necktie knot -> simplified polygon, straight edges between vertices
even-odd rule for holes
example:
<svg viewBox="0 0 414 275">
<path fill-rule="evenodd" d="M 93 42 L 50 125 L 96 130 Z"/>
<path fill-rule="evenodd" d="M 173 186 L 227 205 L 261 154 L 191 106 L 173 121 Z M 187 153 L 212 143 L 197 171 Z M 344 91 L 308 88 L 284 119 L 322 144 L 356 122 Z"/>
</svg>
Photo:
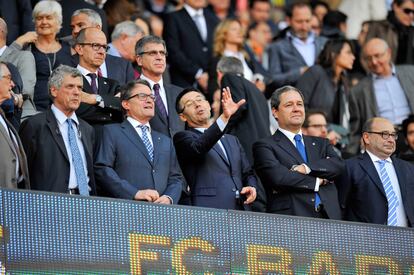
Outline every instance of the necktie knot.
<svg viewBox="0 0 414 275">
<path fill-rule="evenodd" d="M 148 130 L 148 126 L 144 125 L 138 125 L 138 129 L 139 128 L 144 132 L 146 133 Z"/>
<path fill-rule="evenodd" d="M 377 162 L 379 163 L 380 167 L 384 167 L 387 162 L 386 160 L 378 160 Z"/>
<path fill-rule="evenodd" d="M 97 77 L 98 76 L 94 73 L 89 73 L 87 75 L 92 79 L 90 80 L 95 81 Z"/>
<path fill-rule="evenodd" d="M 98 93 L 97 82 L 96 83 L 97 75 L 94 73 L 90 73 L 86 74 L 91 78 L 91 88 L 93 93 L 96 94 Z"/>
<path fill-rule="evenodd" d="M 160 87 L 161 86 L 157 83 L 153 85 L 153 89 L 155 93 L 156 96 L 159 96 Z"/>
<path fill-rule="evenodd" d="M 297 142 L 301 142 L 302 140 L 302 136 L 300 134 L 296 134 L 294 137 L 294 140 Z"/>
</svg>

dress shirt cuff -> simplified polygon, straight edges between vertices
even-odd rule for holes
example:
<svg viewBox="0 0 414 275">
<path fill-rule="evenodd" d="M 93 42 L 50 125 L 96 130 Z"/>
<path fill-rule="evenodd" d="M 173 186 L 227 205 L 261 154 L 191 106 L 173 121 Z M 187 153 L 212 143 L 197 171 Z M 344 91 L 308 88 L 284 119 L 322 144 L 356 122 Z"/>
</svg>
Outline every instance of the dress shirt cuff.
<svg viewBox="0 0 414 275">
<path fill-rule="evenodd" d="M 172 198 L 173 197 L 168 196 L 170 195 L 164 195 L 170 200 L 171 204 L 174 204 L 174 202 Z"/>
<path fill-rule="evenodd" d="M 105 108 L 105 106 L 104 101 L 101 101 L 98 105 L 99 107 L 104 108 Z"/>
<path fill-rule="evenodd" d="M 223 121 L 220 117 L 216 120 L 216 122 L 220 130 L 223 132 L 226 127 L 228 123 L 227 121 L 226 123 L 224 122 Z"/>
<path fill-rule="evenodd" d="M 300 164 L 302 165 L 306 168 L 305 169 L 307 176 L 311 171 L 311 170 L 307 165 L 303 163 L 304 164 Z"/>
<path fill-rule="evenodd" d="M 199 68 L 195 76 L 195 79 L 198 79 L 203 73 L 203 69 Z"/>
<path fill-rule="evenodd" d="M 315 192 L 319 192 L 320 182 L 323 180 L 319 178 L 316 178 L 316 182 L 314 190 Z"/>
</svg>

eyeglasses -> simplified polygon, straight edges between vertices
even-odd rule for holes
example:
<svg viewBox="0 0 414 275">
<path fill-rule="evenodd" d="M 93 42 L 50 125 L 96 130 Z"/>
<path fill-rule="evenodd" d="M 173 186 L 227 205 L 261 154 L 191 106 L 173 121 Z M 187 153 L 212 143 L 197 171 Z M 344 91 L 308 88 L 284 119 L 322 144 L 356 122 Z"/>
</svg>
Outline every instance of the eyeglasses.
<svg viewBox="0 0 414 275">
<path fill-rule="evenodd" d="M 147 101 L 149 97 L 153 102 L 155 100 L 156 96 L 153 94 L 139 93 L 134 95 L 133 95 L 126 99 L 127 100 L 129 100 L 136 97 L 139 99 L 137 100 L 143 101 Z"/>
<path fill-rule="evenodd" d="M 384 140 L 388 140 L 390 136 L 393 140 L 397 140 L 398 138 L 398 134 L 394 132 L 395 133 L 391 133 L 387 131 L 379 132 L 375 132 L 371 131 L 366 133 L 375 134 L 381 135 L 381 136 Z"/>
<path fill-rule="evenodd" d="M 102 44 L 96 43 L 77 43 L 80 45 L 86 45 L 91 46 L 94 51 L 99 51 L 101 48 L 105 50 L 103 51 L 108 51 L 110 48 L 110 46 Z"/>
<path fill-rule="evenodd" d="M 202 103 L 206 102 L 208 101 L 204 98 L 201 97 L 197 98 L 193 100 L 188 100 L 184 105 L 183 109 L 182 108 L 181 113 L 185 111 L 184 110 L 186 108 L 192 108 L 196 106 L 201 104 Z"/>
<path fill-rule="evenodd" d="M 4 78 L 10 81 L 12 80 L 12 76 L 10 75 L 5 75 L 1 77 Z"/>
<path fill-rule="evenodd" d="M 142 55 L 147 54 L 152 57 L 154 57 L 158 55 L 161 55 L 162 57 L 166 56 L 164 57 L 168 56 L 168 52 L 164 51 L 157 51 L 153 50 L 155 51 L 145 51 L 138 54 L 138 55 Z"/>
<path fill-rule="evenodd" d="M 316 124 L 312 125 L 308 125 L 308 128 L 312 127 L 315 128 L 319 129 L 326 128 L 327 128 L 327 125 L 325 124 Z"/>
<path fill-rule="evenodd" d="M 403 12 L 408 15 L 413 14 L 414 14 L 414 9 L 406 8 L 405 9 L 404 7 Z"/>
<path fill-rule="evenodd" d="M 381 53 L 378 53 L 370 56 L 366 56 L 365 54 L 364 58 L 368 61 L 371 62 L 375 59 L 376 60 L 378 60 L 384 57 L 384 56 L 387 52 L 387 50 Z"/>
</svg>

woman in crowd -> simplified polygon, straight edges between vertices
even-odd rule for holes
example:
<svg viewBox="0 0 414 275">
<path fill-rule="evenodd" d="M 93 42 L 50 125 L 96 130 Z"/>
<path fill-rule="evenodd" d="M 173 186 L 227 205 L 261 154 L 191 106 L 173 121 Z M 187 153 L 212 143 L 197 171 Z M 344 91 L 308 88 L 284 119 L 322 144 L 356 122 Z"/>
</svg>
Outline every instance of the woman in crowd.
<svg viewBox="0 0 414 275">
<path fill-rule="evenodd" d="M 349 130 L 349 83 L 345 72 L 352 69 L 355 58 L 353 52 L 351 43 L 345 39 L 335 39 L 327 42 L 323 50 L 318 57 L 317 64 L 309 68 L 298 81 L 296 87 L 303 92 L 306 109 L 316 109 L 323 110 L 326 114 L 328 123 L 339 125 L 346 130 Z M 330 138 L 340 138 L 333 132 Z"/>
<path fill-rule="evenodd" d="M 12 45 L 11 47 L 27 49 L 31 51 L 35 59 L 36 67 L 36 77 L 37 79 L 34 91 L 34 101 L 38 111 L 43 111 L 48 108 L 50 101 L 47 84 L 50 75 L 53 70 L 61 64 L 72 65 L 72 59 L 69 44 L 60 41 L 56 38 L 61 28 L 62 20 L 62 9 L 60 5 L 57 1 L 49 0 L 45 0 L 37 3 L 33 10 L 33 20 L 35 24 L 35 32 L 29 32 L 19 37 Z"/>
</svg>

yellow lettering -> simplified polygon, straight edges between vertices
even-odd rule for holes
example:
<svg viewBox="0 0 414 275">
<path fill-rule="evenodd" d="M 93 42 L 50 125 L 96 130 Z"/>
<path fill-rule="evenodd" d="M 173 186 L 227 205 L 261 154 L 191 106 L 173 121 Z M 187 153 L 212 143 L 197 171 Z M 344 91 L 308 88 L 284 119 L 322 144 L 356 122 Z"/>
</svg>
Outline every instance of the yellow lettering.
<svg viewBox="0 0 414 275">
<path fill-rule="evenodd" d="M 361 255 L 356 255 L 356 274 L 361 275 L 368 275 L 373 273 L 369 270 L 372 268 L 387 268 L 387 272 L 385 273 L 392 275 L 397 274 L 401 274 L 399 266 L 392 258 L 388 257 L 373 256 Z"/>
<path fill-rule="evenodd" d="M 131 233 L 129 236 L 131 263 L 130 270 L 132 275 L 142 274 L 142 261 L 156 261 L 160 258 L 157 252 L 149 251 L 142 251 L 142 245 L 166 246 L 170 246 L 171 240 L 170 242 L 170 237 L 139 234 Z"/>
<path fill-rule="evenodd" d="M 313 257 L 311 265 L 309 271 L 308 275 L 324 274 L 329 273 L 327 274 L 334 275 L 339 275 L 340 273 L 336 265 L 333 260 L 332 256 L 327 252 L 325 251 L 320 251 L 316 253 L 315 253 Z"/>
<path fill-rule="evenodd" d="M 249 274 L 262 274 L 263 271 L 268 271 L 277 272 L 288 275 L 293 275 L 293 272 L 290 266 L 292 263 L 292 257 L 288 250 L 283 248 L 270 246 L 260 245 L 248 245 L 247 249 L 248 269 Z M 263 257 L 264 256 L 276 256 L 281 258 L 278 262 L 272 261 L 263 261 L 258 258 Z"/>
</svg>

